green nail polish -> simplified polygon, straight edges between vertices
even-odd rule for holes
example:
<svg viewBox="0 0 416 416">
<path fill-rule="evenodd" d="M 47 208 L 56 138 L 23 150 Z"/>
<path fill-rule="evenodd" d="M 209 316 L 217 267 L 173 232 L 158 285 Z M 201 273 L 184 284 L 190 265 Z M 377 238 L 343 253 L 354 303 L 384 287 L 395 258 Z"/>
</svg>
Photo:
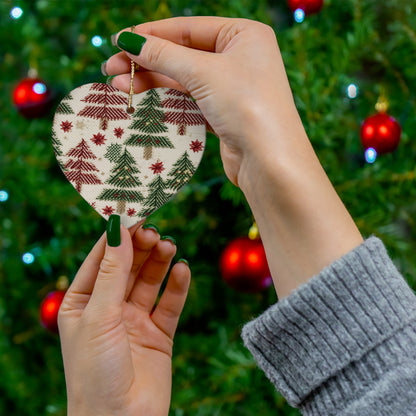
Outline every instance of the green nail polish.
<svg viewBox="0 0 416 416">
<path fill-rule="evenodd" d="M 173 237 L 169 236 L 163 236 L 162 235 L 161 240 L 167 240 L 171 241 L 174 245 L 176 245 L 176 241 Z"/>
<path fill-rule="evenodd" d="M 122 49 L 134 55 L 139 55 L 143 46 L 147 39 L 143 37 L 134 33 L 125 31 L 120 34 L 117 41 L 117 46 Z"/>
<path fill-rule="evenodd" d="M 185 263 L 189 268 L 189 262 L 185 259 L 182 258 L 178 260 L 178 263 Z"/>
<path fill-rule="evenodd" d="M 155 225 L 148 223 L 149 224 L 145 224 L 141 227 L 146 230 L 147 229 L 151 229 L 157 232 L 158 234 L 159 232 L 159 230 L 156 225 Z"/>
<path fill-rule="evenodd" d="M 121 244 L 120 225 L 120 216 L 118 215 L 111 215 L 109 218 L 107 225 L 107 241 L 108 245 L 112 247 L 116 247 L 120 245 Z"/>
<path fill-rule="evenodd" d="M 111 86 L 112 80 L 116 77 L 114 76 L 109 76 L 108 78 L 107 76 L 106 83 L 106 84 Z"/>
<path fill-rule="evenodd" d="M 116 34 L 112 34 L 110 40 L 111 38 L 111 43 L 113 46 L 117 46 L 117 37 L 118 33 L 114 33 Z"/>
<path fill-rule="evenodd" d="M 101 71 L 102 75 L 107 76 L 108 76 L 108 74 L 106 68 L 107 60 L 103 62 L 102 61 L 101 67 Z"/>
</svg>

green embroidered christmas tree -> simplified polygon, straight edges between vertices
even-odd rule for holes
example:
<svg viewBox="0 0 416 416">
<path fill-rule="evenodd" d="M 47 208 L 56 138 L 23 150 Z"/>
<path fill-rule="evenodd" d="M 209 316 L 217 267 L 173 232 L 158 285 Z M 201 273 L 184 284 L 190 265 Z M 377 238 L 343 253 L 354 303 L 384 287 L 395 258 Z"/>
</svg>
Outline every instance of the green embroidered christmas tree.
<svg viewBox="0 0 416 416">
<path fill-rule="evenodd" d="M 167 183 L 163 180 L 159 174 L 158 174 L 152 182 L 148 186 L 149 193 L 144 203 L 144 209 L 138 214 L 144 217 L 150 215 L 154 211 L 166 203 L 171 198 L 171 194 L 165 191 L 168 189 Z"/>
<path fill-rule="evenodd" d="M 67 94 L 62 100 L 58 106 L 56 110 L 56 113 L 65 114 L 74 114 L 73 110 L 72 109 L 66 101 L 69 101 L 73 99 L 71 95 L 72 94 Z"/>
<path fill-rule="evenodd" d="M 62 144 L 60 140 L 58 139 L 54 129 L 52 129 L 51 137 L 54 151 L 56 156 L 62 156 L 62 150 L 61 148 Z M 61 168 L 62 166 L 59 160 L 58 161 L 58 163 L 60 164 Z"/>
<path fill-rule="evenodd" d="M 168 131 L 168 128 L 164 122 L 165 117 L 160 97 L 155 89 L 152 89 L 147 92 L 145 97 L 139 104 L 133 115 L 133 121 L 129 127 L 129 129 L 138 131 L 135 133 L 131 134 L 125 142 L 126 145 L 144 147 L 144 159 L 149 160 L 152 156 L 152 151 L 153 147 L 164 148 L 172 148 L 174 147 L 168 137 L 163 135 Z"/>
<path fill-rule="evenodd" d="M 168 174 L 168 179 L 167 184 L 169 188 L 175 191 L 179 190 L 184 184 L 188 182 L 195 172 L 197 168 L 193 164 L 189 157 L 186 151 L 174 164 L 172 169 Z"/>
<path fill-rule="evenodd" d="M 97 198 L 98 200 L 117 201 L 117 213 L 122 214 L 125 212 L 127 202 L 141 202 L 144 198 L 140 192 L 131 188 L 137 188 L 142 184 L 135 175 L 140 172 L 136 165 L 136 162 L 126 148 L 118 159 L 115 167 L 111 171 L 111 176 L 105 183 L 111 184 L 115 188 L 108 188 L 103 190 L 101 194 Z"/>
<path fill-rule="evenodd" d="M 107 152 L 104 155 L 107 159 L 114 163 L 116 163 L 121 154 L 122 149 L 122 145 L 117 143 L 113 143 L 107 148 Z"/>
</svg>

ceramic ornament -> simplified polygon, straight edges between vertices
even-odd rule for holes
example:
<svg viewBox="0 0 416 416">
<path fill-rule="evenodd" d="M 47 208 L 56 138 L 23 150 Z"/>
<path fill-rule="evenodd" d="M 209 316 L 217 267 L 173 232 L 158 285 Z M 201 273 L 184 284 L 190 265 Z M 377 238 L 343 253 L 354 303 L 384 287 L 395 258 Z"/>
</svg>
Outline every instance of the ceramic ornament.
<svg viewBox="0 0 416 416">
<path fill-rule="evenodd" d="M 52 142 L 57 160 L 64 174 L 80 194 L 105 220 L 112 214 L 120 214 L 123 225 L 130 227 L 149 215 L 169 201 L 193 176 L 201 160 L 205 146 L 206 136 L 205 120 L 196 103 L 187 95 L 177 90 L 166 88 L 158 88 L 132 95 L 129 104 L 129 95 L 109 85 L 101 83 L 94 83 L 84 85 L 70 92 L 61 102 L 57 108 L 53 123 Z"/>
</svg>

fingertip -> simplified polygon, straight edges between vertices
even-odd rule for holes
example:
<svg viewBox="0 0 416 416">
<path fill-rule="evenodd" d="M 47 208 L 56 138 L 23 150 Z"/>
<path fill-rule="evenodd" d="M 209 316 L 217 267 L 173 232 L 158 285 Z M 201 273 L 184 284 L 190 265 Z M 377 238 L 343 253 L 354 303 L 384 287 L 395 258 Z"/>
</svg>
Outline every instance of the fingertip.
<svg viewBox="0 0 416 416">
<path fill-rule="evenodd" d="M 181 259 L 172 267 L 172 276 L 174 280 L 176 287 L 182 291 L 186 292 L 189 288 L 191 280 L 191 271 L 188 263 L 185 259 Z"/>
</svg>

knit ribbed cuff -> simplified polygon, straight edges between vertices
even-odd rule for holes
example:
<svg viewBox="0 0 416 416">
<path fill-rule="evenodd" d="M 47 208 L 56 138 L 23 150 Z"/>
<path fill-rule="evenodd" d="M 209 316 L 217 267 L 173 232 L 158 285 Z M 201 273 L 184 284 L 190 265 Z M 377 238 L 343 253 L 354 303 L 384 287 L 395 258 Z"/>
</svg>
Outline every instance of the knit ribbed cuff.
<svg viewBox="0 0 416 416">
<path fill-rule="evenodd" d="M 242 334 L 246 347 L 251 351 L 259 366 L 293 407 L 318 406 L 311 414 L 324 414 L 322 407 L 335 406 L 340 398 L 355 394 L 354 385 L 370 384 L 393 364 L 395 354 L 402 348 L 396 334 L 416 343 L 416 333 L 409 323 L 416 318 L 416 302 L 414 294 L 391 261 L 381 241 L 372 236 L 358 247 L 326 268 L 322 272 L 244 327 Z"/>
</svg>

